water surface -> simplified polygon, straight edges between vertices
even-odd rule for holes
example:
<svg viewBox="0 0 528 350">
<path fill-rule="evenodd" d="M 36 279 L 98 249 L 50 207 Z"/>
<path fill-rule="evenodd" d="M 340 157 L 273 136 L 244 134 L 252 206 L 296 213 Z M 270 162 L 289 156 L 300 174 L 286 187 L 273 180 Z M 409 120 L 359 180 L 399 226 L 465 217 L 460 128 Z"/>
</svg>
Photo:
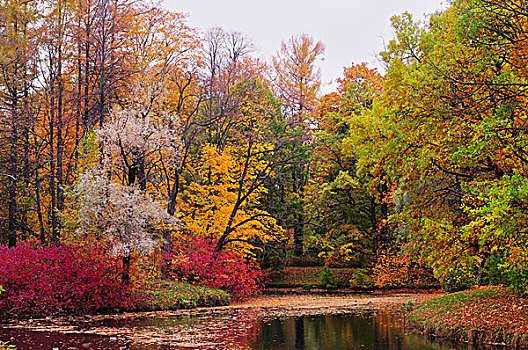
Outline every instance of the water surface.
<svg viewBox="0 0 528 350">
<path fill-rule="evenodd" d="M 16 329 L 0 329 L 0 340 L 9 341 L 19 350 L 40 349 L 94 349 L 106 349 L 111 350 L 124 349 L 137 350 L 204 349 L 283 350 L 360 350 L 411 350 L 415 349 L 432 350 L 470 349 L 468 345 L 439 344 L 424 336 L 409 334 L 401 314 L 393 309 L 382 310 L 377 311 L 361 310 L 353 314 L 264 318 L 254 311 L 248 310 L 240 310 L 218 315 L 214 314 L 161 317 L 126 320 L 110 320 L 96 324 L 84 324 L 78 326 L 79 334 L 66 334 L 51 332 L 38 332 Z M 102 332 L 109 335 L 93 335 L 86 332 Z"/>
</svg>

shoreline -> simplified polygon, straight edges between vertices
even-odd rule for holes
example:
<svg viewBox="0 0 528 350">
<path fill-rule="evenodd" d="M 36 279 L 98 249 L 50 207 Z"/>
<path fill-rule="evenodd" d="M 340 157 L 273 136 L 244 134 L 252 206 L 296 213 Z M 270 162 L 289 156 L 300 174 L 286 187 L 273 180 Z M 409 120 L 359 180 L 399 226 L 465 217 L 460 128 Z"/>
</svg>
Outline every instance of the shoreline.
<svg viewBox="0 0 528 350">
<path fill-rule="evenodd" d="M 409 313 L 409 326 L 417 332 L 441 340 L 445 340 L 475 345 L 481 345 L 504 346 L 516 348 L 528 348 L 528 298 L 515 295 L 511 290 L 504 287 L 483 287 L 475 289 L 444 295 L 424 301 Z"/>
<path fill-rule="evenodd" d="M 173 317 L 185 315 L 196 315 L 229 313 L 230 311 L 251 310 L 258 312 L 266 316 L 282 316 L 282 312 L 288 311 L 287 316 L 298 316 L 322 314 L 332 314 L 345 313 L 349 310 L 360 308 L 376 308 L 384 306 L 400 306 L 409 301 L 414 303 L 427 300 L 442 293 L 383 293 L 369 294 L 361 292 L 353 293 L 337 292 L 338 294 L 329 293 L 321 294 L 317 293 L 293 294 L 265 294 L 240 301 L 236 301 L 224 306 L 206 306 L 187 309 L 124 312 L 119 314 L 81 315 L 68 315 L 23 319 L 9 319 L 1 321 L 0 325 L 15 328 L 39 329 L 41 325 L 53 325 L 59 323 L 73 322 L 77 323 L 110 320 L 121 320 L 156 317 Z"/>
<path fill-rule="evenodd" d="M 434 295 L 428 294 L 401 293 L 384 295 L 356 294 L 343 296 L 311 295 L 296 295 L 276 296 L 265 295 L 233 303 L 227 306 L 205 307 L 167 311 L 130 312 L 116 315 L 98 315 L 66 316 L 25 320 L 16 320 L 0 323 L 0 327 L 7 329 L 43 332 L 53 332 L 65 334 L 81 334 L 111 337 L 124 342 L 131 342 L 143 344 L 163 344 L 169 341 L 175 343 L 185 343 L 201 334 L 206 338 L 207 332 L 200 328 L 200 324 L 186 325 L 178 325 L 178 319 L 191 320 L 206 320 L 219 327 L 230 327 L 237 323 L 249 320 L 265 321 L 278 318 L 325 315 L 353 314 L 353 313 L 374 311 L 384 308 L 399 311 L 401 307 L 410 301 L 414 303 L 430 299 Z M 148 327 L 149 323 L 154 320 L 158 323 L 175 323 L 179 330 L 175 331 L 161 327 Z"/>
</svg>

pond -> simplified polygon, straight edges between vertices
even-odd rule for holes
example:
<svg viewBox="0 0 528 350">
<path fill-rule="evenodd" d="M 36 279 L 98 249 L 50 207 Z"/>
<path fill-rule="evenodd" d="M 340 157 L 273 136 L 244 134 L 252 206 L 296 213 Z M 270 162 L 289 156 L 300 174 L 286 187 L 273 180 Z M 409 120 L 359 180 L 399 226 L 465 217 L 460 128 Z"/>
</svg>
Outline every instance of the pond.
<svg viewBox="0 0 528 350">
<path fill-rule="evenodd" d="M 322 349 L 335 350 L 370 349 L 406 350 L 415 349 L 471 349 L 466 345 L 438 344 L 428 338 L 407 332 L 401 313 L 393 308 L 376 310 L 359 309 L 350 314 L 318 315 L 310 315 L 294 317 L 263 317 L 257 312 L 250 310 L 237 310 L 222 314 L 211 312 L 201 314 L 165 317 L 134 318 L 125 320 L 106 320 L 101 322 L 76 325 L 75 333 L 40 332 L 17 329 L 0 329 L 0 340 L 9 341 L 19 350 L 40 349 L 116 349 L 142 350 L 187 349 L 302 350 Z M 95 332 L 100 335 L 89 334 Z"/>
</svg>

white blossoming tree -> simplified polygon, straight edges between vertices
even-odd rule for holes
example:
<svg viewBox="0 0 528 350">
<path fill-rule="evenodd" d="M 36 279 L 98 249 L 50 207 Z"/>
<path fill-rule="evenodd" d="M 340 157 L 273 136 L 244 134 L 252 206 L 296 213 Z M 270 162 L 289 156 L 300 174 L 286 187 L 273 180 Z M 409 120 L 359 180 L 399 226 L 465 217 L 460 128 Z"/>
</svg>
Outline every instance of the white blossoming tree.
<svg viewBox="0 0 528 350">
<path fill-rule="evenodd" d="M 129 102 L 128 107 L 113 110 L 109 121 L 97 131 L 101 151 L 101 159 L 81 175 L 73 191 L 78 203 L 78 219 L 76 233 L 81 234 L 94 234 L 112 243 L 112 253 L 123 258 L 123 283 L 129 284 L 130 280 L 129 270 L 131 254 L 147 254 L 160 245 L 162 235 L 172 231 L 178 227 L 178 218 L 167 212 L 163 197 L 153 190 L 152 183 L 171 182 L 164 175 L 163 166 L 176 161 L 178 154 L 179 137 L 173 120 L 154 103 L 161 95 L 161 89 L 153 85 L 137 89 L 143 89 L 143 93 L 138 93 L 139 98 Z"/>
</svg>

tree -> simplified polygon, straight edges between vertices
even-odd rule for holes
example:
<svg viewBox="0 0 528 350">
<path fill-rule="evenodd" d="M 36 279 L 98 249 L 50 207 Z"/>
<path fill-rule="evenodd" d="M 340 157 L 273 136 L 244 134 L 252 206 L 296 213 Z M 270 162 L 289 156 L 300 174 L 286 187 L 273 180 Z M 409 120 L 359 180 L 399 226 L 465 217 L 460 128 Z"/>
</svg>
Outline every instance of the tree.
<svg viewBox="0 0 528 350">
<path fill-rule="evenodd" d="M 84 238 L 93 235 L 110 243 L 112 247 L 112 253 L 116 256 L 122 257 L 123 265 L 122 284 L 130 285 L 130 259 L 133 254 L 147 254 L 159 246 L 161 233 L 168 226 L 172 229 L 177 228 L 178 222 L 175 218 L 168 215 L 161 204 L 155 202 L 144 192 L 133 186 L 111 182 L 105 172 L 98 169 L 92 169 L 81 176 L 74 190 L 74 195 L 79 204 L 77 234 Z"/>
<path fill-rule="evenodd" d="M 272 59 L 274 74 L 275 89 L 283 104 L 282 109 L 290 128 L 297 129 L 297 142 L 290 147 L 290 158 L 297 161 L 289 164 L 281 170 L 280 198 L 287 202 L 283 206 L 283 216 L 282 221 L 286 227 L 293 230 L 294 244 L 294 253 L 298 256 L 303 255 L 303 244 L 304 226 L 307 221 L 305 217 L 302 203 L 303 192 L 307 182 L 309 169 L 308 156 L 308 144 L 311 137 L 311 130 L 312 126 L 311 115 L 315 110 L 317 96 L 320 86 L 320 73 L 316 66 L 316 62 L 324 52 L 324 45 L 320 42 L 314 42 L 313 38 L 305 34 L 291 37 L 288 41 L 282 43 L 281 48 Z"/>
<path fill-rule="evenodd" d="M 28 152 L 31 148 L 30 134 L 36 119 L 38 102 L 35 96 L 35 82 L 38 76 L 38 33 L 40 25 L 40 18 L 38 10 L 40 5 L 38 1 L 21 2 L 15 1 L 1 1 L 0 6 L 0 31 L 1 35 L 0 44 L 0 108 L 2 151 L 1 176 L 3 203 L 8 206 L 3 211 L 7 225 L 6 229 L 8 246 L 14 246 L 19 238 L 28 237 L 33 233 L 28 221 L 28 215 L 30 196 L 30 189 L 29 184 L 34 165 Z"/>
<path fill-rule="evenodd" d="M 174 231 L 178 222 L 175 216 L 170 215 L 149 191 L 152 187 L 150 183 L 159 181 L 157 165 L 163 158 L 176 158 L 179 147 L 178 134 L 174 128 L 169 127 L 173 121 L 174 116 L 165 114 L 156 114 L 154 106 L 155 96 L 162 94 L 158 85 L 138 86 L 135 101 L 131 101 L 126 109 L 116 108 L 111 115 L 111 119 L 105 123 L 104 127 L 96 131 L 102 150 L 101 164 L 88 169 L 76 186 L 73 197 L 79 201 L 78 218 L 78 233 L 85 234 L 96 231 L 113 244 L 114 255 L 122 256 L 124 269 L 123 282 L 127 285 L 130 280 L 129 275 L 130 259 L 133 252 L 150 252 L 156 245 L 152 235 L 157 232 Z"/>
<path fill-rule="evenodd" d="M 402 241 L 410 238 L 446 289 L 455 290 L 477 283 L 483 283 L 491 276 L 486 272 L 502 270 L 504 278 L 515 279 L 518 286 L 523 286 L 522 272 L 513 275 L 507 266 L 515 266 L 516 271 L 523 271 L 524 258 L 516 252 L 525 244 L 522 231 L 496 226 L 491 216 L 498 213 L 490 208 L 499 201 L 506 215 L 519 215 L 518 220 L 522 223 L 522 211 L 506 209 L 517 197 L 517 204 L 523 206 L 524 197 L 514 193 L 523 187 L 515 175 L 525 174 L 526 164 L 524 156 L 524 106 L 526 98 L 522 72 L 515 64 L 516 50 L 524 40 L 504 34 L 509 32 L 504 16 L 505 7 L 490 8 L 482 2 L 458 1 L 444 12 L 432 16 L 428 27 L 420 26 L 407 13 L 392 19 L 397 35 L 382 55 L 388 66 L 382 97 L 364 123 L 367 140 L 360 149 L 360 165 L 376 173 L 385 172 L 395 186 L 393 192 L 395 212 L 389 220 L 399 226 L 395 232 Z M 506 238 L 494 239 L 490 232 L 501 237 L 501 229 L 506 230 L 516 243 Z M 522 30 L 514 34 L 522 36 Z"/>
<path fill-rule="evenodd" d="M 364 62 L 344 69 L 344 77 L 339 79 L 338 93 L 329 94 L 320 99 L 316 121 L 317 129 L 312 145 L 314 152 L 311 161 L 311 173 L 307 194 L 307 208 L 313 218 L 310 233 L 310 238 L 313 248 L 325 255 L 328 263 L 364 265 L 369 263 L 377 252 L 381 242 L 381 230 L 384 217 L 382 208 L 385 204 L 379 183 L 371 173 L 358 170 L 359 149 L 362 145 L 364 136 L 361 124 L 362 116 L 370 112 L 374 102 L 381 95 L 382 78 L 376 69 L 369 69 Z"/>
<path fill-rule="evenodd" d="M 321 83 L 321 79 L 320 70 L 316 67 L 316 63 L 324 53 L 325 47 L 321 42 L 314 42 L 313 38 L 305 34 L 293 36 L 281 44 L 281 48 L 272 59 L 275 75 L 276 90 L 283 103 L 283 111 L 290 119 L 294 127 L 302 127 L 305 132 L 309 122 L 310 114 L 315 111 L 316 103 Z"/>
<path fill-rule="evenodd" d="M 281 236 L 282 228 L 277 225 L 275 218 L 262 207 L 261 200 L 266 191 L 265 184 L 283 162 L 281 155 L 291 140 L 280 117 L 279 107 L 270 92 L 257 80 L 239 81 L 232 93 L 239 98 L 240 108 L 230 119 L 231 126 L 228 133 L 223 135 L 224 143 L 219 144 L 207 142 L 203 144 L 198 157 L 188 167 L 189 177 L 181 197 L 182 219 L 185 224 L 184 228 L 187 233 L 196 233 L 214 240 L 217 252 L 227 248 L 238 250 L 247 255 L 257 246 Z M 219 140 L 215 137 L 211 140 Z"/>
</svg>

